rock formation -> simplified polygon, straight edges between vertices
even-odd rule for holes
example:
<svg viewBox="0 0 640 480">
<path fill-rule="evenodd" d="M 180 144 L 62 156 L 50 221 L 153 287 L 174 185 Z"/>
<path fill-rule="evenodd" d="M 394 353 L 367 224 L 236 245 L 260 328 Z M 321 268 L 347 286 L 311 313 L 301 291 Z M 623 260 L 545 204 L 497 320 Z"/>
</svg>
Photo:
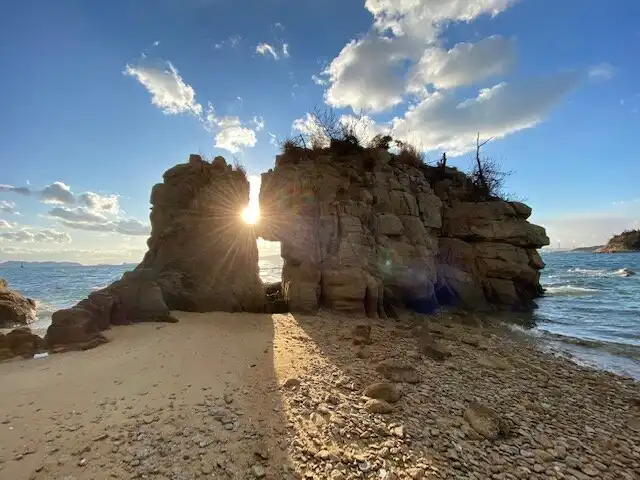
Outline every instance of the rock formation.
<svg viewBox="0 0 640 480">
<path fill-rule="evenodd" d="M 612 237 L 605 246 L 596 250 L 596 253 L 615 253 L 638 252 L 640 251 L 640 230 L 627 230 Z"/>
<path fill-rule="evenodd" d="M 263 174 L 260 198 L 262 216 L 258 229 L 243 223 L 239 214 L 249 201 L 249 185 L 245 173 L 228 165 L 221 156 L 208 163 L 197 155 L 163 173 L 164 182 L 152 187 L 151 234 L 146 255 L 140 265 L 106 288 L 93 293 L 74 307 L 56 312 L 45 338 L 50 349 L 88 348 L 106 341 L 100 332 L 114 325 L 145 321 L 175 321 L 169 310 L 202 311 L 276 311 L 313 312 L 320 306 L 338 311 L 384 317 L 402 306 L 426 313 L 445 303 L 472 309 L 530 309 L 534 298 L 542 293 L 538 271 L 545 266 L 536 249 L 549 243 L 543 228 L 526 222 L 532 210 L 522 203 L 497 200 L 477 202 L 470 179 L 456 170 L 426 167 L 383 149 L 347 148 L 310 149 L 294 148 L 277 157 L 275 169 Z M 284 264 L 281 285 L 263 286 L 259 276 L 256 236 L 280 242 Z"/>
<path fill-rule="evenodd" d="M 34 319 L 36 306 L 34 301 L 24 297 L 18 293 L 9 289 L 6 281 L 0 278 L 0 328 L 10 327 L 16 325 L 26 325 Z"/>
<path fill-rule="evenodd" d="M 473 309 L 505 308 L 512 309 L 531 309 L 534 298 L 542 293 L 538 271 L 545 266 L 536 249 L 550 243 L 543 228 L 526 222 L 532 210 L 522 203 L 497 200 L 476 202 L 470 180 L 455 169 L 441 169 L 412 163 L 383 149 L 357 149 L 339 152 L 334 149 L 312 150 L 293 148 L 277 157 L 275 168 L 262 175 L 260 235 L 267 240 L 280 241 L 283 261 L 282 292 L 292 311 L 313 312 L 320 306 L 344 312 L 374 316 L 392 313 L 396 305 L 427 312 L 445 303 Z"/>
<path fill-rule="evenodd" d="M 170 310 L 198 311 L 260 311 L 264 308 L 265 296 L 259 274 L 257 245 L 253 227 L 243 224 L 239 214 L 249 201 L 249 184 L 244 172 L 231 166 L 221 157 L 217 157 L 210 164 L 197 155 L 191 155 L 188 163 L 177 165 L 163 173 L 164 182 L 154 186 L 151 193 L 152 210 L 150 216 L 152 231 L 147 243 L 149 249 L 140 265 L 106 288 L 95 292 L 74 307 L 54 313 L 46 338 L 49 348 L 65 348 L 70 345 L 76 348 L 87 348 L 105 340 L 99 332 L 111 326 L 143 321 L 175 321 L 170 315 Z"/>
<path fill-rule="evenodd" d="M 0 361 L 9 359 L 18 356 L 25 358 L 31 358 L 37 353 L 45 351 L 45 342 L 41 337 L 35 334 L 27 327 L 20 327 L 11 331 L 5 335 L 0 332 Z"/>
</svg>

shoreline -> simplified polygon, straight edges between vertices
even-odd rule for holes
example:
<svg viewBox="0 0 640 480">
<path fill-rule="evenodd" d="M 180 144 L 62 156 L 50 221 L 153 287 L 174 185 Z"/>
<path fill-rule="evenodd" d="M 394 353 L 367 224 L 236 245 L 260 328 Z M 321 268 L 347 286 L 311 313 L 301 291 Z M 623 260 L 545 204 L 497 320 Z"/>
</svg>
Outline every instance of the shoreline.
<svg viewBox="0 0 640 480">
<path fill-rule="evenodd" d="M 540 351 L 532 339 L 485 321 L 463 326 L 458 318 L 404 315 L 401 321 L 350 319 L 324 312 L 314 316 L 175 312 L 180 324 L 138 324 L 106 330 L 110 342 L 90 351 L 58 354 L 35 360 L 14 360 L 0 364 L 4 387 L 0 409 L 0 476 L 15 479 L 84 478 L 128 478 L 145 475 L 157 478 L 346 478 L 353 473 L 358 478 L 484 478 L 508 473 L 524 478 L 553 478 L 561 473 L 579 478 L 631 479 L 640 466 L 640 385 L 632 379 L 584 367 Z M 484 440 L 465 418 L 473 401 L 489 407 L 511 426 L 506 438 Z M 369 384 L 389 380 L 401 395 L 388 414 L 369 413 L 363 391 Z M 416 346 L 425 318 L 435 341 L 451 355 L 441 361 L 419 354 Z M 370 326 L 370 338 L 361 339 L 354 326 Z"/>
<path fill-rule="evenodd" d="M 601 340 L 554 332 L 536 324 L 531 328 L 523 326 L 521 314 L 513 312 L 497 312 L 493 314 L 482 313 L 481 316 L 492 321 L 497 328 L 505 328 L 509 334 L 521 335 L 523 339 L 534 344 L 540 352 L 553 357 L 561 357 L 579 366 L 634 379 L 640 382 L 640 346 L 628 343 Z M 44 338 L 47 329 L 50 324 L 50 317 L 48 321 L 39 319 L 24 326 L 31 328 L 32 332 Z M 18 326 L 0 329 L 0 333 L 5 334 Z M 443 311 L 445 315 L 459 316 L 461 313 Z M 425 318 L 437 319 L 440 314 L 433 314 Z M 33 329 L 34 324 L 38 324 L 39 328 Z M 208 312 L 213 315 L 221 312 Z"/>
</svg>

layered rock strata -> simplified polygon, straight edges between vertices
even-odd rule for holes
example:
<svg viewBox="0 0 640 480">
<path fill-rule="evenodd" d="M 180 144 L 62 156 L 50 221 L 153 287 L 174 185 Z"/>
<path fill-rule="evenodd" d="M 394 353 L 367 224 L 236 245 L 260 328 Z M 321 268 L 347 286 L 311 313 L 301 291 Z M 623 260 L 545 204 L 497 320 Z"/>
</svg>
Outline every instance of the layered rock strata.
<svg viewBox="0 0 640 480">
<path fill-rule="evenodd" d="M 545 266 L 536 249 L 549 243 L 544 228 L 526 222 L 532 210 L 522 203 L 497 200 L 476 202 L 472 185 L 466 176 L 454 169 L 440 169 L 410 163 L 384 149 L 362 149 L 349 153 L 337 154 L 329 149 L 318 151 L 293 149 L 277 158 L 275 168 L 263 174 L 260 201 L 262 216 L 259 234 L 266 239 L 280 242 L 283 261 L 282 292 L 292 311 L 313 312 L 320 306 L 339 311 L 374 316 L 393 312 L 395 304 L 427 312 L 444 303 L 472 309 L 530 309 L 534 298 L 540 295 L 539 270 Z"/>
</svg>

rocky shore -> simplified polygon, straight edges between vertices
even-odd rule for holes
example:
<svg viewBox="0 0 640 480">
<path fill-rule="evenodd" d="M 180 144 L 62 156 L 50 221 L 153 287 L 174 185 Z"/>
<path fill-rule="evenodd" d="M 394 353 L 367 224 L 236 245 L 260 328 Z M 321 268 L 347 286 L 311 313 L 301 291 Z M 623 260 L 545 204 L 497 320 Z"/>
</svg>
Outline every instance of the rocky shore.
<svg viewBox="0 0 640 480">
<path fill-rule="evenodd" d="M 5 280 L 0 277 L 0 328 L 5 328 L 17 325 L 25 325 L 29 323 L 34 319 L 35 315 L 36 304 L 32 299 L 26 298 L 17 292 L 11 289 Z"/>
<path fill-rule="evenodd" d="M 396 321 L 346 318 L 320 311 L 317 316 L 215 313 L 205 314 L 173 312 L 180 324 L 144 323 L 104 332 L 112 341 L 100 348 L 29 361 L 15 360 L 0 365 L 4 393 L 0 397 L 0 477 L 17 480 L 118 478 L 189 479 L 489 479 L 635 479 L 640 469 L 640 386 L 629 379 L 585 368 L 541 353 L 534 345 L 494 323 L 489 316 L 424 316 L 404 313 Z"/>
</svg>

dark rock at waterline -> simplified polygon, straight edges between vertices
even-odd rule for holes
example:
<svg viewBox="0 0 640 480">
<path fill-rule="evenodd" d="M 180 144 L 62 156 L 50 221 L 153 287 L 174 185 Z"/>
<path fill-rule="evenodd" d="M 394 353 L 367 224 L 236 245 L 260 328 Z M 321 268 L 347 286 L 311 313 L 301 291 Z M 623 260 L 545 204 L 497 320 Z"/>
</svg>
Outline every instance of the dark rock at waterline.
<svg viewBox="0 0 640 480">
<path fill-rule="evenodd" d="M 35 311 L 36 305 L 34 301 L 21 295 L 17 292 L 9 289 L 6 281 L 0 278 L 0 328 L 4 328 L 16 325 L 25 325 L 31 322 L 35 317 Z"/>
<path fill-rule="evenodd" d="M 39 336 L 35 334 L 27 327 L 19 327 L 6 334 L 0 333 L 0 360 L 4 360 L 15 357 L 31 358 L 36 354 L 46 350 L 45 341 Z"/>
</svg>

